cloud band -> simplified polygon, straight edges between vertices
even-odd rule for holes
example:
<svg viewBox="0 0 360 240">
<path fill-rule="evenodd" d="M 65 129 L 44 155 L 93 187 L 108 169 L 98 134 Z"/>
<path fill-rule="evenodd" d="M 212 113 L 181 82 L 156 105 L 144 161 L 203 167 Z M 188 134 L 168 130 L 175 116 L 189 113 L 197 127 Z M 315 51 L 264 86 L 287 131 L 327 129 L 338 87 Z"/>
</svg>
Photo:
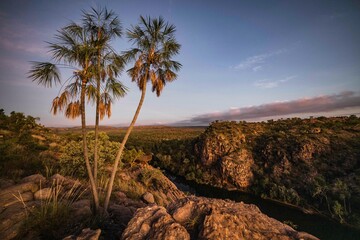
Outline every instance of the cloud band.
<svg viewBox="0 0 360 240">
<path fill-rule="evenodd" d="M 224 112 L 210 113 L 197 116 L 182 122 L 183 124 L 204 125 L 216 120 L 232 120 L 236 121 L 240 120 L 257 119 L 265 117 L 273 117 L 294 114 L 314 113 L 323 112 L 329 112 L 351 107 L 360 107 L 360 94 L 350 91 L 346 91 L 338 94 L 321 96 L 310 98 L 304 98 L 291 101 L 277 102 L 255 106 L 237 108 L 233 108 Z"/>
</svg>

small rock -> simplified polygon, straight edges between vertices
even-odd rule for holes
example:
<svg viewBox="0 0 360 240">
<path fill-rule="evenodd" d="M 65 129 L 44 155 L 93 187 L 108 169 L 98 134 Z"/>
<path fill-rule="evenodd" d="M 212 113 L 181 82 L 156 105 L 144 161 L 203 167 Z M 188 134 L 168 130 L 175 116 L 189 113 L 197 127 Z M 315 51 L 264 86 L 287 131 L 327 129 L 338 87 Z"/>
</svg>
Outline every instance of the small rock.
<svg viewBox="0 0 360 240">
<path fill-rule="evenodd" d="M 52 181 L 53 182 L 58 183 L 60 184 L 66 180 L 67 179 L 63 176 L 59 174 L 55 174 L 50 178 Z"/>
<path fill-rule="evenodd" d="M 52 193 L 52 189 L 50 188 L 44 188 L 42 189 L 41 189 L 36 192 L 35 192 L 34 196 L 36 200 L 45 200 L 50 198 Z"/>
<path fill-rule="evenodd" d="M 151 204 L 155 203 L 154 197 L 153 194 L 152 194 L 148 192 L 147 192 L 143 194 L 142 197 L 142 198 L 146 203 Z"/>
</svg>

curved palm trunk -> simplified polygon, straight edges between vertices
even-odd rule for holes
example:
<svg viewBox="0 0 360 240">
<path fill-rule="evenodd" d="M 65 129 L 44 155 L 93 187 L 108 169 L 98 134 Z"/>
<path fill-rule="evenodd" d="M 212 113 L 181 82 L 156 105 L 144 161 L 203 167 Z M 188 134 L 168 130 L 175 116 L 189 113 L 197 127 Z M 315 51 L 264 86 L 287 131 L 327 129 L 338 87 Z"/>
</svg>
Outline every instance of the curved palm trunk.
<svg viewBox="0 0 360 240">
<path fill-rule="evenodd" d="M 94 200 L 95 208 L 95 213 L 97 213 L 99 208 L 99 201 L 97 189 L 92 172 L 88 156 L 88 152 L 86 134 L 86 129 L 85 108 L 85 90 L 86 81 L 83 81 L 81 87 L 81 125 L 82 129 L 83 147 L 83 153 L 89 178 Z"/>
<path fill-rule="evenodd" d="M 111 175 L 110 181 L 109 181 L 107 190 L 106 197 L 104 204 L 104 210 L 107 211 L 111 195 L 114 182 L 116 173 L 117 171 L 118 165 L 127 141 L 130 134 L 134 126 L 139 114 L 145 98 L 146 90 L 146 81 L 144 81 L 144 85 L 142 91 L 141 97 L 138 106 L 131 123 L 128 128 L 122 142 L 118 152 L 117 153 Z"/>
</svg>

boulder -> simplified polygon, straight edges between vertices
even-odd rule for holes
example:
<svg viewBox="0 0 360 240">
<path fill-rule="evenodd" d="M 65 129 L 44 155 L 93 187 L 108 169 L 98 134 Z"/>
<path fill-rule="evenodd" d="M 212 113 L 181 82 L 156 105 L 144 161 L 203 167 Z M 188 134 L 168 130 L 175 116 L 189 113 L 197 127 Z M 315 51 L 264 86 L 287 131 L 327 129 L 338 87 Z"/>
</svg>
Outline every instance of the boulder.
<svg viewBox="0 0 360 240">
<path fill-rule="evenodd" d="M 38 185 L 32 182 L 26 182 L 28 183 L 24 183 L 17 185 L 13 185 L 0 191 L 0 207 L 6 207 L 11 205 L 20 201 L 31 201 L 33 198 L 33 193 L 37 191 L 40 187 Z"/>
<path fill-rule="evenodd" d="M 147 192 L 143 194 L 142 197 L 142 198 L 145 202 L 146 203 L 151 204 L 155 203 L 155 200 L 153 194 L 152 194 L 148 192 Z"/>
<path fill-rule="evenodd" d="M 51 176 L 50 180 L 53 182 L 57 183 L 61 183 L 60 184 L 64 182 L 66 179 L 65 177 L 59 174 L 53 174 L 55 175 Z"/>
<path fill-rule="evenodd" d="M 0 205 L 4 208 L 5 208 L 17 203 L 25 204 L 26 202 L 31 201 L 34 199 L 34 195 L 33 193 L 29 191 L 29 192 L 20 193 L 16 193 L 11 196 L 11 197 L 4 199 L 0 200 Z"/>
<path fill-rule="evenodd" d="M 1 190 L 0 194 L 0 198 L 3 197 L 14 194 L 18 193 L 22 193 L 25 192 L 30 191 L 34 193 L 35 192 L 39 189 L 39 186 L 36 184 L 32 182 L 26 182 L 28 183 L 24 183 L 16 185 L 11 186 L 7 188 Z"/>
<path fill-rule="evenodd" d="M 35 175 L 31 175 L 26 177 L 21 180 L 22 183 L 30 182 L 39 183 L 37 184 L 43 183 L 47 180 L 46 179 L 43 175 L 39 174 L 33 174 Z"/>
<path fill-rule="evenodd" d="M 46 200 L 50 198 L 52 194 L 52 188 L 45 188 L 41 189 L 36 192 L 35 192 L 34 196 L 36 200 Z"/>
<path fill-rule="evenodd" d="M 126 240 L 141 240 L 145 239 L 168 240 L 190 240 L 190 236 L 186 229 L 178 223 L 169 215 L 164 207 L 153 205 L 154 206 L 142 208 L 138 210 L 133 218 L 129 223 L 123 234 L 121 239 Z"/>
</svg>

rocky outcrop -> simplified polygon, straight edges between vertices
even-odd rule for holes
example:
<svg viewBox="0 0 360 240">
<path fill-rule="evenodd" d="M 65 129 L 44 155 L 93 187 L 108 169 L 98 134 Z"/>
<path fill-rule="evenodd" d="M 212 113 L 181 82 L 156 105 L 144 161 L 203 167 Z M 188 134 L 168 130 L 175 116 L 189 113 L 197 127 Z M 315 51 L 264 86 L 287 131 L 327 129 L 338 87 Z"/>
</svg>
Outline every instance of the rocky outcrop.
<svg viewBox="0 0 360 240">
<path fill-rule="evenodd" d="M 185 194 L 176 187 L 174 183 L 169 180 L 160 170 L 149 165 L 138 165 L 129 169 L 125 169 L 118 172 L 118 181 L 129 187 L 128 183 L 132 181 L 133 186 L 130 186 L 131 189 L 123 189 L 126 190 L 130 190 L 128 195 L 131 196 L 131 190 L 137 190 L 140 198 L 146 203 L 156 203 L 159 205 L 166 206 L 170 203 L 179 199 L 185 197 Z M 114 197 L 118 198 L 117 194 L 115 192 Z"/>
<path fill-rule="evenodd" d="M 252 167 L 254 163 L 251 151 L 246 148 L 246 142 L 247 140 L 243 130 L 239 125 L 229 123 L 228 125 L 220 122 L 214 122 L 201 136 L 195 147 L 196 154 L 201 161 L 201 168 L 207 169 L 212 173 L 208 175 L 212 177 L 206 182 L 218 187 L 224 187 L 228 189 L 238 188 L 239 189 L 245 189 L 250 186 L 253 178 Z"/>
<path fill-rule="evenodd" d="M 141 239 L 159 240 L 178 239 L 206 239 L 210 240 L 225 239 L 281 239 L 285 240 L 290 239 L 302 239 L 314 240 L 318 238 L 306 233 L 297 231 L 289 226 L 269 217 L 265 215 L 254 205 L 233 202 L 228 200 L 209 199 L 191 196 L 177 201 L 169 205 L 167 209 L 156 205 L 139 209 L 135 214 L 134 218 L 130 221 L 122 236 L 122 240 Z"/>
</svg>

